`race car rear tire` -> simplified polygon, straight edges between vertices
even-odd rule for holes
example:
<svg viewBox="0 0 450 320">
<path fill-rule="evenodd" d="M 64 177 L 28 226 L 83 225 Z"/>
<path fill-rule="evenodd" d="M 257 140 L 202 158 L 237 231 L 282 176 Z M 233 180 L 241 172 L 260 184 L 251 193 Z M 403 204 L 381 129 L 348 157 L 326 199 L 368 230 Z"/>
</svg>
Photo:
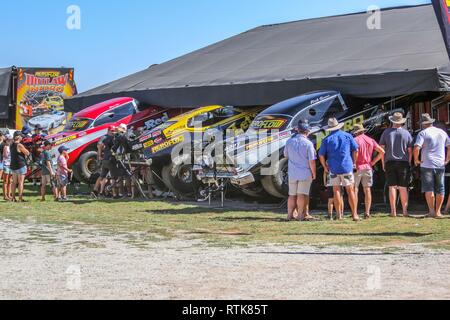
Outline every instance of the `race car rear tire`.
<svg viewBox="0 0 450 320">
<path fill-rule="evenodd" d="M 91 176 L 97 169 L 96 161 L 97 157 L 97 152 L 95 151 L 90 151 L 81 155 L 77 163 L 73 168 L 74 172 L 74 176 L 80 181 L 88 184 Z"/>
<path fill-rule="evenodd" d="M 284 199 L 288 197 L 289 188 L 287 178 L 288 160 L 284 158 L 274 164 L 274 170 L 275 174 L 268 176 L 263 176 L 261 180 L 262 185 L 266 192 L 275 197 L 278 198 Z"/>
<path fill-rule="evenodd" d="M 179 165 L 172 162 L 171 164 L 167 165 L 162 168 L 162 177 L 165 184 L 168 189 L 180 195 L 187 196 L 191 196 L 196 194 L 198 189 L 199 183 L 194 175 L 192 170 L 192 166 L 188 165 L 180 164 Z M 184 173 L 188 175 L 183 178 Z"/>
</svg>

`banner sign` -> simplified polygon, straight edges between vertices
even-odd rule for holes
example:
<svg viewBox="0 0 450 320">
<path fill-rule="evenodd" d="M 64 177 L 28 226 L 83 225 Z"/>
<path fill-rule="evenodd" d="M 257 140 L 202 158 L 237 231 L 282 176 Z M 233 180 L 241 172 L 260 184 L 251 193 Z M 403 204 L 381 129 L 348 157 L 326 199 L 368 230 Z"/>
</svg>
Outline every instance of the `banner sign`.
<svg viewBox="0 0 450 320">
<path fill-rule="evenodd" d="M 63 129 L 71 115 L 66 113 L 64 109 L 64 99 L 77 94 L 76 85 L 74 79 L 74 69 L 70 68 L 51 68 L 47 69 L 39 68 L 19 68 L 17 74 L 17 96 L 16 119 L 16 129 L 20 130 L 27 124 L 32 130 L 38 125 L 50 134 L 58 133 Z"/>
</svg>

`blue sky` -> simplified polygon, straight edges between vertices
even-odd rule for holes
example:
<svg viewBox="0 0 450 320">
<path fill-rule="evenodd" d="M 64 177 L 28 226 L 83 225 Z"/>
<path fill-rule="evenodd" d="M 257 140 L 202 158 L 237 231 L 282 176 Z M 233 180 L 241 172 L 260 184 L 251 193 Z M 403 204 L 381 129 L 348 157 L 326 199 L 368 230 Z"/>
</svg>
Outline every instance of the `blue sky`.
<svg viewBox="0 0 450 320">
<path fill-rule="evenodd" d="M 0 3 L 1 20 L 0 67 L 12 66 L 58 66 L 75 67 L 76 79 L 80 92 L 143 69 L 155 63 L 160 63 L 260 25 L 368 10 L 368 5 L 377 5 L 383 7 L 429 3 L 429 0 L 243 0 L 130 0 L 126 1 L 86 0 L 22 0 L 6 1 Z M 68 6 L 74 4 L 81 8 L 81 30 L 67 30 L 66 21 L 69 16 L 66 12 Z"/>
</svg>

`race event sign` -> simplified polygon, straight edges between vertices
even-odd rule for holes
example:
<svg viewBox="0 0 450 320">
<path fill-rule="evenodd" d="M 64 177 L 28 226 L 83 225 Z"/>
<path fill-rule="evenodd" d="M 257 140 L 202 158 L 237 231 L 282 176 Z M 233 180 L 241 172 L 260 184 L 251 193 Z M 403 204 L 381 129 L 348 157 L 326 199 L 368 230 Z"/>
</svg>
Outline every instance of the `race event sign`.
<svg viewBox="0 0 450 320">
<path fill-rule="evenodd" d="M 16 118 L 16 129 L 20 130 L 25 124 L 33 129 L 39 124 L 44 130 L 51 134 L 59 132 L 63 129 L 71 115 L 64 112 L 64 99 L 77 94 L 76 85 L 74 79 L 74 68 L 52 68 L 48 69 L 40 68 L 19 68 L 17 76 L 17 95 Z"/>
</svg>

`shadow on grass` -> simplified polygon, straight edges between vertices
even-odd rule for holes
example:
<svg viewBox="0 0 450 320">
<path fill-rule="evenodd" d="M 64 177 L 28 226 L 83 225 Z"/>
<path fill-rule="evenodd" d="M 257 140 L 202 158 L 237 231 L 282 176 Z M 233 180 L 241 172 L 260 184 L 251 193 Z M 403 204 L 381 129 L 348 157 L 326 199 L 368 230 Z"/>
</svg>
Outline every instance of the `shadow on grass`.
<svg viewBox="0 0 450 320">
<path fill-rule="evenodd" d="M 162 215 L 185 215 L 208 214 L 215 214 L 234 213 L 232 212 L 239 213 L 251 213 L 255 214 L 255 209 L 237 208 L 225 208 L 227 209 L 219 208 L 193 207 L 188 207 L 190 208 L 171 209 L 167 209 L 145 210 L 144 212 L 149 214 Z M 182 203 L 170 203 L 175 204 L 182 205 Z M 221 220 L 218 217 L 217 220 Z M 229 218 L 232 219 L 234 218 Z"/>
<path fill-rule="evenodd" d="M 283 235 L 290 236 L 334 236 L 332 237 L 341 236 L 353 236 L 358 237 L 356 236 L 369 237 L 398 237 L 419 238 L 433 235 L 433 233 L 426 233 L 404 232 L 393 232 L 371 233 L 313 233 L 307 232 L 309 233 L 286 233 Z"/>
<path fill-rule="evenodd" d="M 120 199 L 74 199 L 68 198 L 70 199 L 64 203 L 68 203 L 76 205 L 82 205 L 96 203 L 108 204 L 121 203 L 136 203 L 149 202 L 148 200 L 140 199 L 130 199 L 128 198 Z"/>
<path fill-rule="evenodd" d="M 287 219 L 281 218 L 274 218 L 254 217 L 220 217 L 212 219 L 212 220 L 224 222 L 266 222 L 271 223 L 275 222 L 282 223 L 288 223 Z"/>
</svg>

